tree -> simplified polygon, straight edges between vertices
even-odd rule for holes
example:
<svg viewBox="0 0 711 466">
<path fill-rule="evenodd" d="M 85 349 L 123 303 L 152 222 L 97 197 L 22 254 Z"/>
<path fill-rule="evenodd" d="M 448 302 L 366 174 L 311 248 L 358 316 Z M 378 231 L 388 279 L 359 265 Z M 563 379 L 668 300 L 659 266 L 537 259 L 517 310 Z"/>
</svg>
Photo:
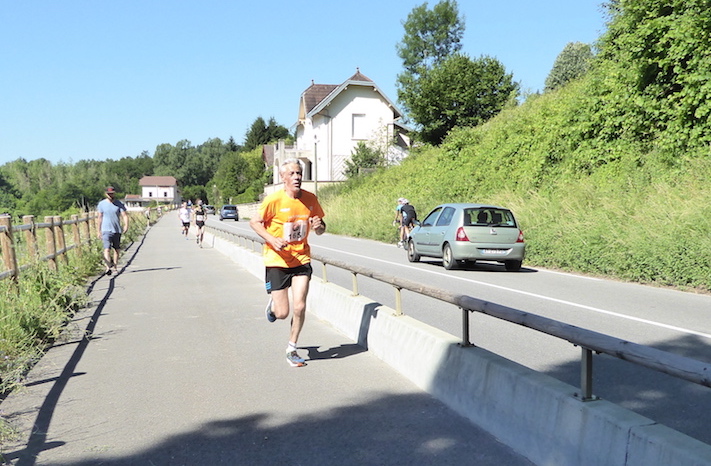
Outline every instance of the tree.
<svg viewBox="0 0 711 466">
<path fill-rule="evenodd" d="M 403 61 L 405 72 L 417 76 L 423 68 L 428 69 L 436 65 L 453 53 L 458 52 L 461 48 L 461 40 L 464 30 L 464 21 L 459 17 L 457 0 L 445 0 L 440 2 L 431 10 L 427 10 L 427 2 L 413 9 L 403 24 L 405 32 L 402 42 L 396 45 L 398 55 Z"/>
<path fill-rule="evenodd" d="M 289 135 L 288 129 L 278 124 L 272 116 L 267 124 L 262 117 L 257 117 L 246 134 L 243 150 L 248 152 L 263 145 L 278 141 L 278 140 L 287 138 Z"/>
<path fill-rule="evenodd" d="M 572 42 L 567 44 L 563 50 L 558 56 L 545 82 L 545 91 L 548 92 L 559 88 L 571 81 L 581 77 L 587 73 L 593 56 L 592 47 L 588 44 L 577 42 Z"/>
<path fill-rule="evenodd" d="M 346 161 L 344 173 L 348 179 L 358 175 L 362 168 L 374 168 L 384 165 L 384 155 L 378 150 L 368 146 L 365 142 L 359 141 L 356 147 L 353 151 L 350 160 Z"/>
<path fill-rule="evenodd" d="M 413 119 L 421 125 L 420 136 L 426 143 L 439 144 L 449 131 L 457 126 L 476 126 L 488 120 L 500 112 L 512 99 L 517 93 L 518 85 L 500 62 L 494 58 L 484 57 L 474 60 L 463 54 L 456 53 L 447 58 L 439 65 L 423 74 L 420 79 L 420 93 L 412 98 L 410 106 Z"/>
<path fill-rule="evenodd" d="M 459 17 L 457 1 L 453 0 L 445 0 L 439 2 L 432 10 L 428 10 L 426 2 L 412 10 L 403 24 L 405 30 L 405 34 L 401 42 L 396 45 L 398 56 L 402 59 L 404 71 L 397 76 L 398 99 L 405 109 L 410 111 L 412 102 L 421 92 L 419 85 L 421 76 L 449 56 L 461 49 L 461 40 L 464 30 L 464 21 Z"/>
</svg>

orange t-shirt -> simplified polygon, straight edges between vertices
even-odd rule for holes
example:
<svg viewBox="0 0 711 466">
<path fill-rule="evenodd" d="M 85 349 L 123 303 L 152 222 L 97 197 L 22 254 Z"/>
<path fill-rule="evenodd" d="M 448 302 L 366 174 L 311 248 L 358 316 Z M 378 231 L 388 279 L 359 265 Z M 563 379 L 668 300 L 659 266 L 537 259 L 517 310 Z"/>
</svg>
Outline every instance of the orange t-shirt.
<svg viewBox="0 0 711 466">
<path fill-rule="evenodd" d="M 307 240 L 310 229 L 309 217 L 317 216 L 323 218 L 324 214 L 316 196 L 310 192 L 301 190 L 298 198 L 294 199 L 285 194 L 285 190 L 280 190 L 267 196 L 263 201 L 259 209 L 259 214 L 263 220 L 267 232 L 274 236 L 287 240 L 289 244 L 281 251 L 275 250 L 266 242 L 263 251 L 264 263 L 266 267 L 280 267 L 291 268 L 310 263 L 310 247 Z"/>
</svg>

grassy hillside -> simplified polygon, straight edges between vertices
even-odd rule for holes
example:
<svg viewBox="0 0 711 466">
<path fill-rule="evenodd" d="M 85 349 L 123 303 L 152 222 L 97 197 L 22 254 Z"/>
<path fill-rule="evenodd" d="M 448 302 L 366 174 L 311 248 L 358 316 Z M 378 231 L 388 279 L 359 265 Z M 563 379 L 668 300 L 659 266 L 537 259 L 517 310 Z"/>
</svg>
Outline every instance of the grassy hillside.
<svg viewBox="0 0 711 466">
<path fill-rule="evenodd" d="M 711 7 L 696 1 L 677 1 L 658 9 L 656 1 L 623 1 L 611 20 L 609 32 L 601 39 L 601 51 L 591 72 L 584 78 L 555 92 L 535 97 L 518 107 L 504 112 L 480 127 L 455 129 L 440 146 L 419 148 L 401 166 L 385 169 L 321 195 L 332 232 L 395 242 L 396 232 L 391 225 L 397 197 L 407 197 L 423 217 L 437 203 L 457 201 L 485 202 L 511 207 L 522 224 L 528 245 L 527 264 L 615 277 L 620 279 L 711 291 L 711 163 L 709 145 L 711 130 L 706 109 L 711 101 L 711 85 L 702 78 L 711 72 L 711 59 L 700 60 L 693 50 L 711 50 L 708 34 L 690 35 L 711 13 Z M 675 46 L 666 48 L 658 45 L 673 40 Z"/>
</svg>

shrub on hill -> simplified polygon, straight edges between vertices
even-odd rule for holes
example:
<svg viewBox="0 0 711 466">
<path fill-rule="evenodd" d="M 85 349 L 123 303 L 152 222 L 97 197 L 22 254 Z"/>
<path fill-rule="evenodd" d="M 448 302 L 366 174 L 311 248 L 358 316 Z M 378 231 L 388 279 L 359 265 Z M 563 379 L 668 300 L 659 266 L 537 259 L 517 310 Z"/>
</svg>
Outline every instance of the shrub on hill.
<svg viewBox="0 0 711 466">
<path fill-rule="evenodd" d="M 707 107 L 711 110 L 711 85 L 702 77 L 708 75 L 711 60 L 698 58 L 690 51 L 711 50 L 708 34 L 687 34 L 702 30 L 711 10 L 703 1 L 674 1 L 669 7 L 653 0 L 614 2 L 609 32 L 601 39 L 601 51 L 588 75 L 556 91 L 533 97 L 516 109 L 508 109 L 479 127 L 453 129 L 439 147 L 427 146 L 417 150 L 400 165 L 345 184 L 336 196 L 323 193 L 331 231 L 395 242 L 396 235 L 391 223 L 397 197 L 407 197 L 424 217 L 430 207 L 443 202 L 472 201 L 506 205 L 514 210 L 523 226 L 529 246 L 527 263 L 642 282 L 711 290 L 711 194 L 707 188 L 711 179 L 711 163 L 708 151 L 711 135 Z"/>
</svg>

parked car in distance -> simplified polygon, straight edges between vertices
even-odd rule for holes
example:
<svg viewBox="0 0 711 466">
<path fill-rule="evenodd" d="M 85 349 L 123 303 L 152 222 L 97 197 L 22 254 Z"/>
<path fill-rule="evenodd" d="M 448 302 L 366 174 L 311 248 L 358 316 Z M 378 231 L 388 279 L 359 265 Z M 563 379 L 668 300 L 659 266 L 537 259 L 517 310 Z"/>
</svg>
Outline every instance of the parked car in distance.
<svg viewBox="0 0 711 466">
<path fill-rule="evenodd" d="M 237 222 L 239 220 L 238 209 L 236 205 L 223 205 L 220 210 L 219 217 L 220 222 L 225 219 L 233 219 Z"/>
<path fill-rule="evenodd" d="M 445 269 L 450 270 L 460 265 L 482 261 L 492 261 L 503 263 L 507 271 L 520 271 L 525 254 L 524 234 L 519 227 L 512 212 L 507 208 L 481 204 L 451 203 L 437 206 L 420 222 L 413 228 L 408 237 L 407 252 L 409 262 L 417 262 L 422 257 L 442 258 Z"/>
<path fill-rule="evenodd" d="M 207 214 L 210 214 L 214 215 L 216 214 L 216 210 L 215 206 L 211 205 L 205 205 L 205 210 Z"/>
</svg>

